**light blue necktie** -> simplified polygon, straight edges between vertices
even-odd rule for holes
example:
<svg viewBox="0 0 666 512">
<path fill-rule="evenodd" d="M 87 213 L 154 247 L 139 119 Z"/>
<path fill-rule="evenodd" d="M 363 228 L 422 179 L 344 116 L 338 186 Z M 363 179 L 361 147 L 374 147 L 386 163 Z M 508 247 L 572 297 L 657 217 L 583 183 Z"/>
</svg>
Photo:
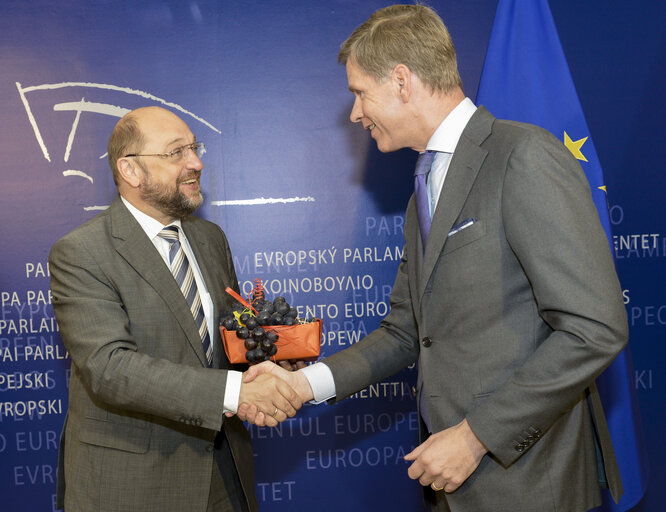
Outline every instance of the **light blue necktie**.
<svg viewBox="0 0 666 512">
<path fill-rule="evenodd" d="M 198 329 L 202 342 L 207 361 L 209 366 L 212 364 L 212 348 L 200 297 L 192 269 L 182 248 L 179 238 L 179 231 L 177 226 L 167 226 L 160 231 L 157 235 L 169 242 L 170 246 L 169 257 L 170 269 L 179 287 L 189 306 Z"/>
<path fill-rule="evenodd" d="M 417 161 L 414 175 L 415 177 L 415 190 L 417 213 L 421 235 L 423 249 L 425 249 L 431 225 L 430 206 L 430 201 L 428 197 L 427 186 L 427 179 L 431 169 L 432 164 L 437 152 L 435 151 L 427 151 L 420 154 Z"/>
</svg>

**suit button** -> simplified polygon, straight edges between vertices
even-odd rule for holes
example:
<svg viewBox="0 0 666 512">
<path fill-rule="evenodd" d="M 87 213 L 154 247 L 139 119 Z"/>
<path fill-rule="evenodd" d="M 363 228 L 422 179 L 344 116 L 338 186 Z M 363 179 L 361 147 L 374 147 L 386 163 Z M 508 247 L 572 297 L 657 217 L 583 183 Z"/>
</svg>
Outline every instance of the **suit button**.
<svg viewBox="0 0 666 512">
<path fill-rule="evenodd" d="M 429 337 L 425 337 L 422 339 L 422 343 L 424 347 L 430 347 L 432 344 L 432 342 L 430 338 Z"/>
<path fill-rule="evenodd" d="M 525 448 L 524 444 L 520 443 L 521 444 L 518 444 L 514 447 L 517 452 L 523 452 Z"/>
<path fill-rule="evenodd" d="M 214 446 L 215 445 L 211 444 L 207 446 L 206 446 L 205 450 L 210 453 L 211 452 L 214 450 Z"/>
</svg>

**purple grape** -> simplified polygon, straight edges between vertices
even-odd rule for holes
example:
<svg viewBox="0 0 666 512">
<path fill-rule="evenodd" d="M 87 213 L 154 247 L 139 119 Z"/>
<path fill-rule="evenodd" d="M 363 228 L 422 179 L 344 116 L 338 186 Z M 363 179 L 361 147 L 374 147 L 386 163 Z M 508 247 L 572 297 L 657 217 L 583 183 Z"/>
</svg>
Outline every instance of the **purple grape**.
<svg viewBox="0 0 666 512">
<path fill-rule="evenodd" d="M 225 329 L 230 331 L 235 330 L 238 326 L 237 322 L 236 322 L 235 318 L 227 318 L 223 320 L 222 324 Z"/>
<path fill-rule="evenodd" d="M 266 325 L 270 324 L 270 313 L 269 313 L 265 311 L 261 311 L 257 317 L 257 321 L 259 325 Z"/>
<path fill-rule="evenodd" d="M 279 314 L 284 317 L 287 313 L 289 313 L 290 309 L 289 305 L 285 302 L 280 302 L 275 305 L 275 311 Z"/>
</svg>

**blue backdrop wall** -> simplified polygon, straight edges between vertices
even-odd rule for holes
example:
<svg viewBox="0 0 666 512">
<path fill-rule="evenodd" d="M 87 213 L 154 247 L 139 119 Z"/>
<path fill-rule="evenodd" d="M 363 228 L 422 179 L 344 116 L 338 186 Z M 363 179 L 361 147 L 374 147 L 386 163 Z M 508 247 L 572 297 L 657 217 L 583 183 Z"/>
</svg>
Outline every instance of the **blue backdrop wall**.
<svg viewBox="0 0 666 512">
<path fill-rule="evenodd" d="M 155 104 L 167 106 L 183 117 L 208 149 L 202 181 L 207 201 L 199 214 L 221 225 L 229 237 L 241 286 L 247 294 L 254 278 L 261 277 L 272 295 L 283 294 L 305 314 L 324 318 L 323 356 L 345 348 L 376 327 L 388 308 L 388 297 L 402 249 L 403 211 L 410 194 L 414 154 L 408 150 L 383 156 L 365 132 L 347 122 L 351 104 L 344 69 L 335 62 L 340 42 L 373 11 L 389 2 L 364 0 L 286 1 L 174 0 L 67 2 L 5 0 L 0 8 L 1 215 L 0 316 L 0 493 L 5 511 L 54 511 L 56 446 L 67 405 L 69 358 L 61 342 L 50 303 L 47 254 L 54 241 L 107 206 L 116 192 L 105 158 L 106 140 L 119 116 L 131 108 Z M 665 389 L 666 277 L 666 218 L 664 214 L 664 32 L 666 11 L 661 2 L 641 2 L 640 10 L 627 2 L 556 0 L 550 5 L 606 178 L 619 271 L 629 318 L 635 381 L 650 458 L 651 484 L 637 511 L 662 511 L 666 500 Z M 417 418 L 411 390 L 416 370 L 410 368 L 336 406 L 306 407 L 303 413 L 276 429 L 250 427 L 256 453 L 257 491 L 263 511 L 303 510 L 315 504 L 319 510 L 422 510 L 418 485 L 407 478 L 403 457 L 416 443 Z M 456 44 L 465 91 L 474 100 L 496 8 L 496 0 L 430 2 L 447 23 Z"/>
</svg>

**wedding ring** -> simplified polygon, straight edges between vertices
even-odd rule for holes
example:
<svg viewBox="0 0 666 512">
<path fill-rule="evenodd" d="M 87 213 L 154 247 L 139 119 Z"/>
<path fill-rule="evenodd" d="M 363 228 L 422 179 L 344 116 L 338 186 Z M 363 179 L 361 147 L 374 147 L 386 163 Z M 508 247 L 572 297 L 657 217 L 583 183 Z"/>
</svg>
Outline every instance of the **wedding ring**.
<svg viewBox="0 0 666 512">
<path fill-rule="evenodd" d="M 279 411 L 279 410 L 276 406 L 274 413 L 271 415 L 274 417 L 276 416 Z"/>
<path fill-rule="evenodd" d="M 435 492 L 440 491 L 444 489 L 444 486 L 440 487 L 439 487 L 433 482 L 432 484 L 431 482 L 431 487 Z"/>
</svg>

